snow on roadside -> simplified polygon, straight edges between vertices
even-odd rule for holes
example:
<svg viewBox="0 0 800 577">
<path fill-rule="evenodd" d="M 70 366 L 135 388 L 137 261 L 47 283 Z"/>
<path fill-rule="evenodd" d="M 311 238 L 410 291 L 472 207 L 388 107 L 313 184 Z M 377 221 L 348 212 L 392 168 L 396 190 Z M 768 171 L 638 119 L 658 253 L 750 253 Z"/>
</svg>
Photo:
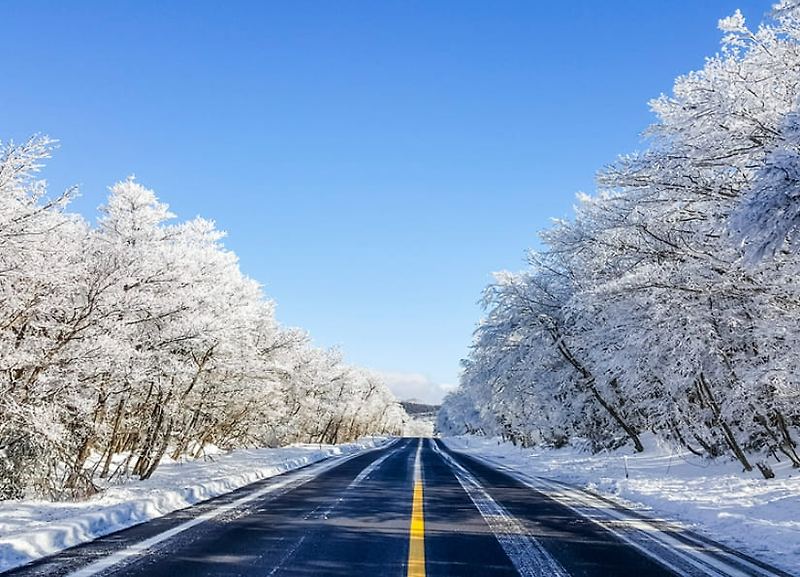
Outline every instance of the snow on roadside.
<svg viewBox="0 0 800 577">
<path fill-rule="evenodd" d="M 654 439 L 647 443 L 648 449 L 644 454 L 634 454 L 629 450 L 620 450 L 593 455 L 572 447 L 560 449 L 523 449 L 496 439 L 465 436 L 443 439 L 449 447 L 472 455 L 489 457 L 528 474 L 563 480 L 592 490 L 651 516 L 676 521 L 718 541 L 782 568 L 790 573 L 800 575 L 800 472 L 786 463 L 778 463 L 774 467 L 777 478 L 767 481 L 760 479 L 758 472 L 744 473 L 736 463 L 710 462 L 689 453 L 656 446 Z"/>
<path fill-rule="evenodd" d="M 387 443 L 387 438 L 375 437 L 344 445 L 295 445 L 285 448 L 241 450 L 215 456 L 213 460 L 200 460 L 181 463 L 169 462 L 161 465 L 150 479 L 111 486 L 103 492 L 90 499 L 78 502 L 16 501 L 0 501 L 0 572 L 9 570 L 55 552 L 164 515 L 171 512 L 229 492 L 253 482 L 280 474 L 330 457 L 347 455 Z"/>
</svg>

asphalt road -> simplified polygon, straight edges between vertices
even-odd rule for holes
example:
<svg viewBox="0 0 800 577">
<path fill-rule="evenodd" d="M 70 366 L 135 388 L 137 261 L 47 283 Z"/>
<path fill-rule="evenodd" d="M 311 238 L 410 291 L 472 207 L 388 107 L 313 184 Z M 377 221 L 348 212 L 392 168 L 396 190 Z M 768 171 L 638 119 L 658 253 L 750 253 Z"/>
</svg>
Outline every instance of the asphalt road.
<svg viewBox="0 0 800 577">
<path fill-rule="evenodd" d="M 607 523 L 561 496 L 554 498 L 490 464 L 449 451 L 437 440 L 400 439 L 390 445 L 327 464 L 314 466 L 255 484 L 200 505 L 75 548 L 6 574 L 17 577 L 116 575 L 128 577 L 281 576 L 305 577 L 322 575 L 355 577 L 534 576 L 660 577 L 670 575 L 786 575 L 765 565 L 707 540 L 693 541 L 691 535 L 668 535 L 663 542 L 652 537 L 667 531 L 647 524 L 636 514 L 608 507 L 615 520 Z M 619 517 L 630 518 L 630 531 Z"/>
</svg>

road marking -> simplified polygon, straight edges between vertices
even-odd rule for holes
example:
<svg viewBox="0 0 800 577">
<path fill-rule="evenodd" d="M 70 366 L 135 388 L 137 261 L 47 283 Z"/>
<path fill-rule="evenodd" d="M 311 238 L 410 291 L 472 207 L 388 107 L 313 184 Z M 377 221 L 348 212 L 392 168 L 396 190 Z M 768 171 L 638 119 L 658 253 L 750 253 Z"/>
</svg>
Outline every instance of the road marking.
<svg viewBox="0 0 800 577">
<path fill-rule="evenodd" d="M 520 522 L 500 504 L 493 499 L 472 474 L 449 455 L 441 450 L 434 441 L 433 448 L 450 467 L 458 481 L 482 516 L 521 577 L 569 577 L 568 573 L 542 546 L 537 539 L 531 536 Z"/>
<path fill-rule="evenodd" d="M 414 465 L 414 480 L 412 504 L 412 511 L 409 534 L 409 551 L 407 569 L 407 577 L 425 577 L 426 573 L 424 537 L 423 482 L 421 472 L 421 453 L 423 441 L 420 437 L 416 453 Z"/>
<path fill-rule="evenodd" d="M 296 488 L 312 480 L 321 474 L 354 458 L 377 449 L 370 449 L 366 451 L 360 451 L 348 456 L 324 461 L 318 466 L 313 466 L 245 496 L 206 512 L 191 520 L 176 526 L 166 531 L 117 551 L 65 576 L 67 577 L 92 577 L 112 567 L 146 552 L 153 547 L 185 531 L 269 494 L 289 486 L 289 490 Z"/>
</svg>

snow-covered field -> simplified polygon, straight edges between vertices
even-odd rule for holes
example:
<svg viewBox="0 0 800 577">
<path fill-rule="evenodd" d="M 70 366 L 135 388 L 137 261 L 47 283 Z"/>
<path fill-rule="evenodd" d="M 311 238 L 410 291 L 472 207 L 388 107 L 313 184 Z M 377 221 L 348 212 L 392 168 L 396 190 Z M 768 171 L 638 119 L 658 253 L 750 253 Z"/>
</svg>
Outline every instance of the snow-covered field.
<svg viewBox="0 0 800 577">
<path fill-rule="evenodd" d="M 625 505 L 640 510 L 651 516 L 676 521 L 712 538 L 780 567 L 791 573 L 800 575 L 800 471 L 793 469 L 786 463 L 775 465 L 776 479 L 764 481 L 757 472 L 743 473 L 736 463 L 708 462 L 691 454 L 660 447 L 650 438 L 645 454 L 636 455 L 624 450 L 593 455 L 573 448 L 553 449 L 522 449 L 495 439 L 465 436 L 443 439 L 451 448 L 471 454 L 490 458 L 528 474 L 568 481 L 612 498 Z"/>
<path fill-rule="evenodd" d="M 389 439 L 376 437 L 345 445 L 295 445 L 286 448 L 242 450 L 216 455 L 209 459 L 181 463 L 169 462 L 162 464 L 151 478 L 145 481 L 133 481 L 112 486 L 93 498 L 81 502 L 57 503 L 42 501 L 0 501 L 0 571 L 4 571 L 66 548 L 89 541 L 115 531 L 162 516 L 168 513 L 234 490 L 247 484 L 334 456 L 347 455 L 386 443 Z"/>
</svg>

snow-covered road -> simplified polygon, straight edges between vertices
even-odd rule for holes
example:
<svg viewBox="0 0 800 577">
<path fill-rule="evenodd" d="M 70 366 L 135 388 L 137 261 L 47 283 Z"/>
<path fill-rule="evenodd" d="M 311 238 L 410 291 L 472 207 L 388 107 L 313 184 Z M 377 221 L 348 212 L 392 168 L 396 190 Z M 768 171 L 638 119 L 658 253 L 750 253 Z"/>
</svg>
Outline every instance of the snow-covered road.
<svg viewBox="0 0 800 577">
<path fill-rule="evenodd" d="M 123 577 L 240 576 L 381 575 L 401 577 L 435 577 L 448 575 L 544 577 L 578 575 L 589 577 L 743 576 L 786 577 L 786 573 L 685 530 L 656 522 L 560 483 L 544 482 L 450 449 L 439 440 L 400 439 L 386 445 L 317 464 L 244 487 L 232 493 L 119 532 L 13 571 L 14 577 L 91 577 L 102 574 Z"/>
<path fill-rule="evenodd" d="M 271 477 L 333 457 L 342 457 L 385 444 L 389 439 L 376 437 L 342 445 L 300 445 L 271 449 L 240 450 L 195 461 L 163 463 L 151 478 L 145 481 L 132 480 L 111 486 L 94 498 L 79 502 L 0 501 L 0 571 L 4 571 L 53 553 L 165 515 Z"/>
<path fill-rule="evenodd" d="M 541 484 L 546 479 L 554 479 L 612 500 L 615 504 L 651 517 L 663 519 L 784 568 L 790 573 L 800 575 L 800 474 L 786 462 L 775 465 L 776 478 L 765 482 L 757 473 L 745 474 L 737 463 L 708 460 L 658 444 L 654 438 L 645 438 L 647 452 L 633 455 L 629 448 L 594 455 L 580 448 L 566 447 L 558 450 L 543 448 L 524 449 L 499 440 L 472 436 L 446 438 L 447 445 L 461 452 L 490 461 L 498 466 L 509 467 L 533 484 Z"/>
</svg>

